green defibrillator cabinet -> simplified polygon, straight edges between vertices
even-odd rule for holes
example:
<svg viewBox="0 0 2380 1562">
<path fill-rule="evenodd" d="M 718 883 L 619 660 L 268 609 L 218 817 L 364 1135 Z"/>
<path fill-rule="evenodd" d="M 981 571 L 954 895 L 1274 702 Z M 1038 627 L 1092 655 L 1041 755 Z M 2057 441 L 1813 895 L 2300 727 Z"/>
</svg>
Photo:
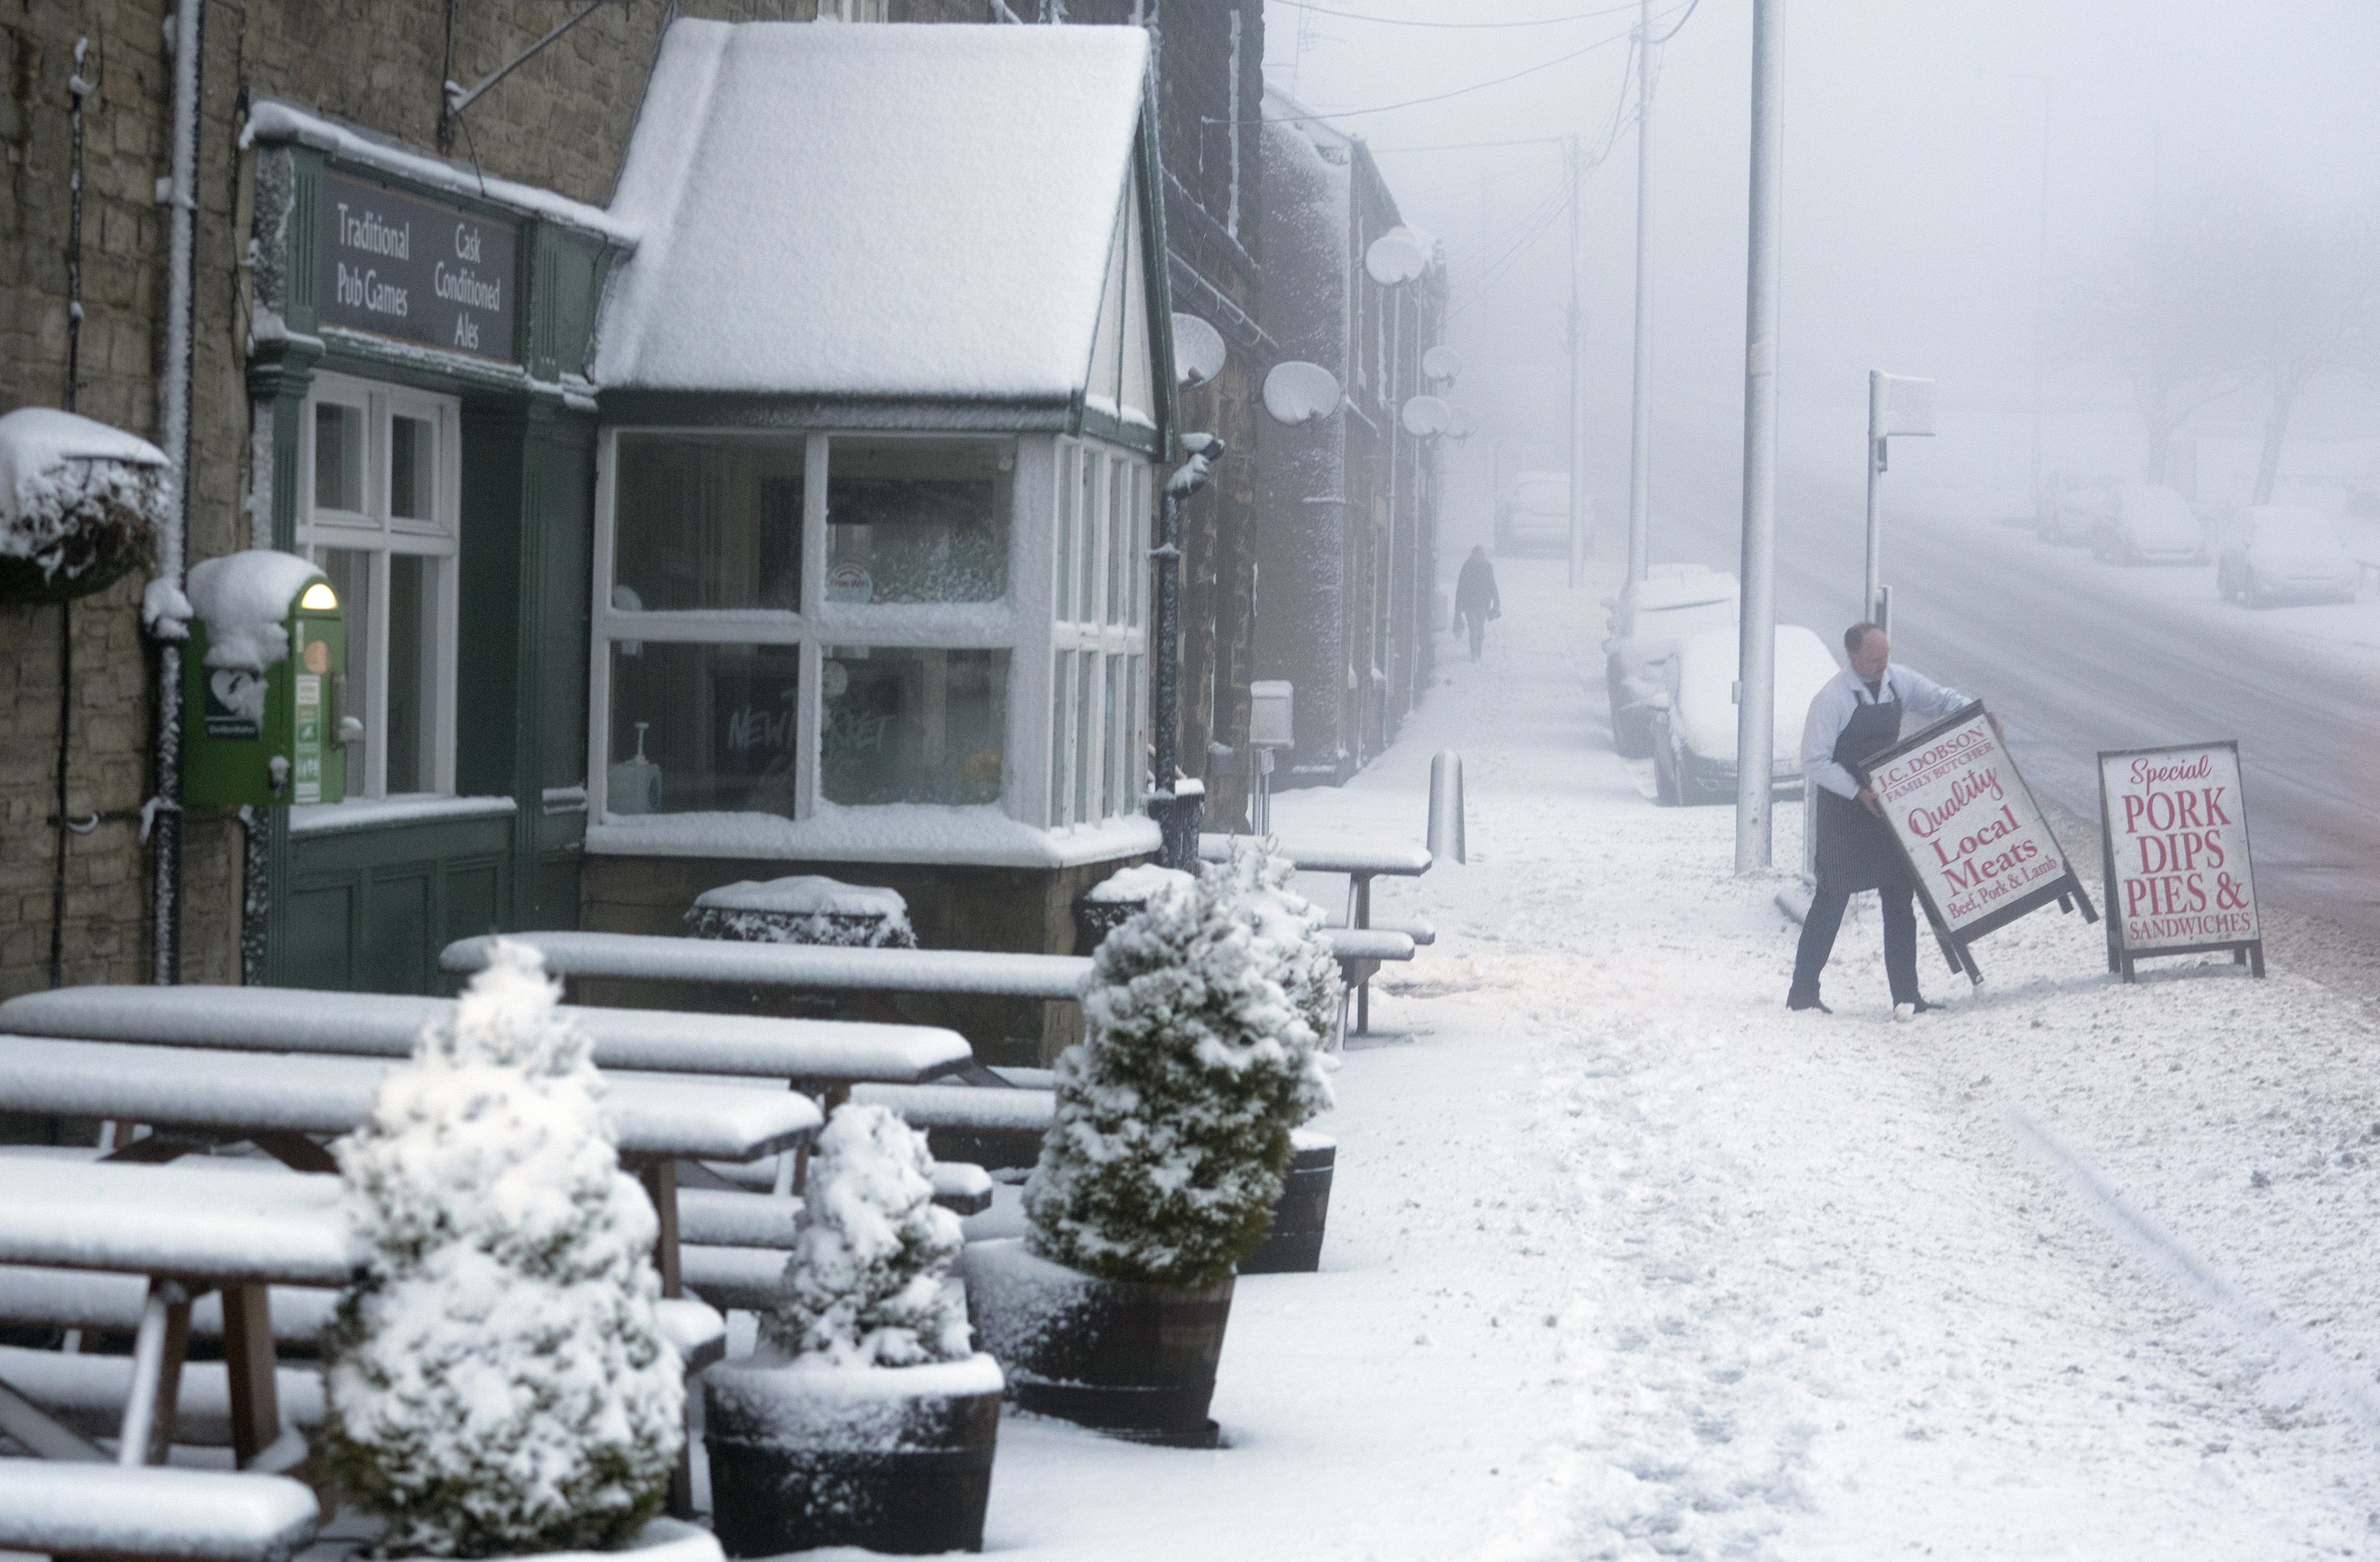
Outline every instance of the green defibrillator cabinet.
<svg viewBox="0 0 2380 1562">
<path fill-rule="evenodd" d="M 183 792 L 188 803 L 225 805 L 302 805 L 341 802 L 346 796 L 346 636 L 342 606 L 327 577 L 296 556 L 258 550 L 204 562 L 191 568 L 189 595 L 196 610 L 184 659 Z"/>
</svg>

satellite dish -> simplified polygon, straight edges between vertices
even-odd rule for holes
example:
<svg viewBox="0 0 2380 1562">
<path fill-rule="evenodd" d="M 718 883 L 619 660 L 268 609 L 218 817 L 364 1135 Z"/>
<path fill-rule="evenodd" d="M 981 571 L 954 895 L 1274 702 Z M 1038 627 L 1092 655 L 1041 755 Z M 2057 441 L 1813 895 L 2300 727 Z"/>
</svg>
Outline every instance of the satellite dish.
<svg viewBox="0 0 2380 1562">
<path fill-rule="evenodd" d="M 1214 379 L 1225 364 L 1227 350 L 1225 341 L 1216 328 L 1200 317 L 1175 311 L 1172 320 L 1178 382 L 1184 387 L 1196 387 Z"/>
<path fill-rule="evenodd" d="M 1267 375 L 1261 391 L 1267 412 L 1278 422 L 1293 427 L 1327 418 L 1338 409 L 1342 394 L 1339 383 L 1330 371 L 1314 363 L 1287 359 L 1276 365 Z"/>
<path fill-rule="evenodd" d="M 1400 419 L 1406 431 L 1419 438 L 1431 438 L 1446 431 L 1451 421 L 1451 409 L 1446 402 L 1436 396 L 1424 394 L 1406 399 L 1401 410 Z"/>
<path fill-rule="evenodd" d="M 1400 285 L 1420 276 L 1429 264 L 1429 251 L 1406 230 L 1394 229 L 1375 239 L 1366 251 L 1366 270 L 1375 282 L 1385 286 Z"/>
<path fill-rule="evenodd" d="M 1461 371 L 1461 358 L 1451 348 L 1441 344 L 1429 348 L 1422 355 L 1421 365 L 1424 375 L 1428 380 L 1451 383 Z"/>
</svg>

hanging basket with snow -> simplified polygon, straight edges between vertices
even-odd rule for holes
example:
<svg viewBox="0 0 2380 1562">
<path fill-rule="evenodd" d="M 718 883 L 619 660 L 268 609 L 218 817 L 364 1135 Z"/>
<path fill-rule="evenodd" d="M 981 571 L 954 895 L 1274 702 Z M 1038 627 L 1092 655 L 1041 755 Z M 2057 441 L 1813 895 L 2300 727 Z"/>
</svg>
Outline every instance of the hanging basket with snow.
<svg viewBox="0 0 2380 1562">
<path fill-rule="evenodd" d="M 0 418 L 0 603 L 62 602 L 99 591 L 150 558 L 153 532 L 167 518 L 175 491 L 167 458 L 154 445 L 105 425 L 73 414 L 44 408 L 21 408 Z"/>
</svg>

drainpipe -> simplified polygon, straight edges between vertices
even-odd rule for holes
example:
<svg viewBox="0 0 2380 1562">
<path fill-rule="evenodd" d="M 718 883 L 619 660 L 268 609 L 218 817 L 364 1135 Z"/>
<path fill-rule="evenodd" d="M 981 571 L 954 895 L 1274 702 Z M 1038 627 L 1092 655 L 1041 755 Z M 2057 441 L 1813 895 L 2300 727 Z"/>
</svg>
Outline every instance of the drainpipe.
<svg viewBox="0 0 2380 1562">
<path fill-rule="evenodd" d="M 1157 817 L 1162 833 L 1160 866 L 1194 873 L 1197 870 L 1198 824 L 1202 805 L 1198 795 L 1184 797 L 1176 787 L 1180 614 L 1181 507 L 1208 482 L 1211 463 L 1223 455 L 1224 442 L 1209 434 L 1193 432 L 1180 438 L 1190 457 L 1168 478 L 1161 495 L 1160 540 L 1150 554 L 1158 564 L 1157 591 L 1148 632 L 1154 659 L 1154 787 L 1148 799 L 1148 811 Z"/>
<path fill-rule="evenodd" d="M 192 319 L 195 284 L 195 191 L 201 100 L 200 82 L 204 0 L 181 0 L 173 19 L 174 90 L 165 343 L 159 391 L 159 421 L 162 443 L 176 482 L 176 504 L 156 534 L 157 576 L 181 588 L 186 572 L 186 539 L 193 489 L 191 403 L 194 377 Z M 182 711 L 182 646 L 160 641 L 155 688 L 154 791 L 146 812 L 153 833 L 152 983 L 170 986 L 180 982 L 182 831 L 180 758 Z"/>
</svg>

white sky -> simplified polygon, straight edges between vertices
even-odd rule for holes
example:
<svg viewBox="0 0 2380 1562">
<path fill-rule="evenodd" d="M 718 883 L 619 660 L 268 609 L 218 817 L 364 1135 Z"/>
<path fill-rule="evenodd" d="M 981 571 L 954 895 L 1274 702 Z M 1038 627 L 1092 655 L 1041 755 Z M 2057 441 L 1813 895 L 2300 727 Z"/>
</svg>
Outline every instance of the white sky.
<svg viewBox="0 0 2380 1562">
<path fill-rule="evenodd" d="M 2021 503 L 2028 449 L 2043 180 L 2044 79 L 2048 91 L 2047 270 L 2053 288 L 2167 200 L 2246 174 L 2322 210 L 2367 206 L 2380 186 L 2380 6 L 2356 0 L 1793 0 L 1786 6 L 1783 424 L 1790 448 L 1803 454 L 1840 446 L 1855 479 L 1867 368 L 1937 378 L 1943 436 L 1908 460 L 1950 482 L 2008 485 L 2006 503 Z M 1269 3 L 1268 69 L 1318 111 L 1366 107 L 1468 86 L 1612 38 L 1578 59 L 1450 100 L 1331 121 L 1373 145 L 1408 217 L 1446 241 L 1466 374 L 1454 394 L 1483 423 L 1463 461 L 1482 468 L 1495 439 L 1560 442 L 1565 223 L 1558 207 L 1562 153 L 1555 144 L 1420 152 L 1433 144 L 1580 134 L 1592 145 L 1611 122 L 1636 7 L 1558 25 L 1462 30 L 1381 25 Z M 1655 110 L 1658 468 L 1706 448 L 1740 418 L 1751 0 L 1703 0 L 1664 52 Z M 1605 507 L 1624 491 L 1636 152 L 1628 134 L 1586 186 L 1583 245 L 1595 487 Z M 2049 463 L 2114 466 L 2131 455 L 2131 426 L 2090 374 L 2055 375 L 2049 403 Z M 1614 0 L 1319 0 L 1331 10 L 1419 21 L 1513 21 L 1610 10 Z M 2368 387 L 2341 387 L 2305 410 L 2310 439 L 2362 434 L 2374 424 Z M 2252 426 L 2256 407 L 2243 403 L 2204 430 Z M 1684 0 L 1656 0 L 1660 27 L 1684 14 Z"/>
</svg>

